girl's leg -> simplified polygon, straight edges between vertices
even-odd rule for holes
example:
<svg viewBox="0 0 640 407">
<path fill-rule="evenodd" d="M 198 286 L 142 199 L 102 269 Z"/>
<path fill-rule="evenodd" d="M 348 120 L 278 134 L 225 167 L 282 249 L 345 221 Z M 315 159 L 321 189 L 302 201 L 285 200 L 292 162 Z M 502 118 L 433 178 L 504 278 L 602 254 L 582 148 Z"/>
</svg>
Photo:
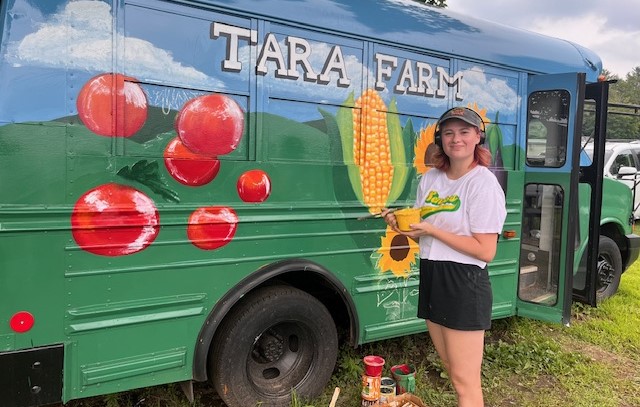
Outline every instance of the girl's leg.
<svg viewBox="0 0 640 407">
<path fill-rule="evenodd" d="M 451 373 L 450 372 L 449 362 L 447 354 L 445 341 L 444 334 L 442 330 L 442 326 L 436 323 L 431 322 L 430 320 L 426 320 L 427 325 L 429 334 L 433 344 L 446 370 L 447 374 Z"/>
<path fill-rule="evenodd" d="M 480 407 L 484 406 L 481 382 L 481 369 L 484 345 L 484 331 L 464 331 L 447 328 L 429 321 L 428 325 L 434 345 L 445 365 L 457 394 L 459 407 Z"/>
</svg>

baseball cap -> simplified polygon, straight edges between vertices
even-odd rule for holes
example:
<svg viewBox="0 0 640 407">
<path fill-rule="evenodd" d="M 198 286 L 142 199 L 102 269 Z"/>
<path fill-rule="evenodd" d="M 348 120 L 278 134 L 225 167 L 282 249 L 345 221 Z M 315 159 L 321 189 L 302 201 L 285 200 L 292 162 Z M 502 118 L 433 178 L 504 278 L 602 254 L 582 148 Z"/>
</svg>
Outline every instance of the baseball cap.
<svg viewBox="0 0 640 407">
<path fill-rule="evenodd" d="M 463 121 L 467 123 L 480 129 L 480 131 L 484 131 L 484 124 L 480 115 L 471 109 L 464 107 L 455 107 L 445 112 L 439 119 L 437 123 L 437 127 L 439 127 L 446 121 L 450 119 L 458 119 Z"/>
</svg>

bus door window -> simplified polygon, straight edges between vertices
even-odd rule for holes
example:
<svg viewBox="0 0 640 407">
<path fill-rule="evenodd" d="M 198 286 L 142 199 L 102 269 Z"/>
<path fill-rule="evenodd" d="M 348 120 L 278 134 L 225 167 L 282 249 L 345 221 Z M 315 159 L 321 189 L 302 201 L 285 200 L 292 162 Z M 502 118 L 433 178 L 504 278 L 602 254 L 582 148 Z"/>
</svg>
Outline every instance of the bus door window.
<svg viewBox="0 0 640 407">
<path fill-rule="evenodd" d="M 546 167 L 555 168 L 562 167 L 566 161 L 566 150 L 568 135 L 567 128 L 570 93 L 564 90 L 533 92 L 529 97 L 529 107 L 527 127 L 527 165 L 534 167 Z"/>
<path fill-rule="evenodd" d="M 561 235 L 562 227 L 563 191 L 559 186 L 539 184 L 528 184 L 525 189 L 524 213 L 522 227 L 523 228 L 521 250 L 519 286 L 518 294 L 521 299 L 526 301 L 554 305 L 557 301 L 559 274 Z"/>
</svg>

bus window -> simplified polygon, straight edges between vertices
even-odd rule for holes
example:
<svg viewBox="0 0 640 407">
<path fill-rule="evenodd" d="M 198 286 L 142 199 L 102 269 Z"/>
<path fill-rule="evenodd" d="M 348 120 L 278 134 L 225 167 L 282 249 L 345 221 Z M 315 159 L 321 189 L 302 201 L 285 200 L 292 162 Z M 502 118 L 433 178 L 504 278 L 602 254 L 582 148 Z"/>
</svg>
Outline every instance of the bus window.
<svg viewBox="0 0 640 407">
<path fill-rule="evenodd" d="M 564 195 L 562 189 L 557 185 L 528 184 L 525 191 L 524 213 L 522 227 L 522 238 L 518 295 L 520 299 L 530 302 L 553 305 L 557 302 L 559 277 L 560 251 L 562 231 L 562 215 Z"/>
<path fill-rule="evenodd" d="M 537 91 L 530 95 L 528 105 L 529 107 L 527 125 L 527 165 L 535 167 L 550 167 L 557 168 L 563 166 L 566 160 L 568 133 L 567 125 L 569 112 L 568 110 L 570 95 L 566 90 Z"/>
</svg>

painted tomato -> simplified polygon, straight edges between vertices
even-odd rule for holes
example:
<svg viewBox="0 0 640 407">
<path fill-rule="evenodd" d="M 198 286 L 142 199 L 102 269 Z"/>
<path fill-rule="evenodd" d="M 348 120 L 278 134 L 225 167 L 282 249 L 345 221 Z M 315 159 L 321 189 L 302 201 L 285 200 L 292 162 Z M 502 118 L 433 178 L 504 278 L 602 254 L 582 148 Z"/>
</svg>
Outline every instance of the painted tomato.
<svg viewBox="0 0 640 407">
<path fill-rule="evenodd" d="M 242 137 L 244 129 L 244 113 L 241 107 L 231 98 L 225 95 L 217 94 L 210 94 L 190 99 L 183 107 L 178 114 L 175 124 L 178 135 L 186 147 L 195 153 L 213 157 L 230 153 L 237 148 Z"/>
<path fill-rule="evenodd" d="M 263 171 L 258 169 L 255 169 L 244 172 L 238 179 L 237 184 L 237 190 L 241 199 L 246 202 L 262 202 L 267 199 L 271 191 L 271 185 L 269 176 Z"/>
<path fill-rule="evenodd" d="M 170 175 L 179 182 L 185 185 L 192 186 L 202 186 L 212 181 L 217 174 L 220 168 L 220 162 L 218 159 L 209 157 L 194 153 L 184 146 L 179 137 L 176 137 L 169 142 L 166 147 L 164 153 L 164 163 Z"/>
<path fill-rule="evenodd" d="M 142 192 L 132 187 L 115 183 L 107 183 L 94 188 L 86 192 L 77 200 L 71 215 L 71 222 L 72 234 L 79 247 L 94 254 L 106 256 L 121 256 L 135 253 L 144 249 L 154 241 L 159 232 L 159 215 L 153 200 Z"/>
<path fill-rule="evenodd" d="M 237 226 L 238 218 L 235 212 L 232 208 L 219 206 L 197 208 L 189 217 L 187 229 L 187 235 L 190 241 L 197 247 L 204 250 L 212 250 L 223 246 L 230 242 L 235 234 Z"/>
<path fill-rule="evenodd" d="M 94 77 L 87 81 L 78 94 L 77 107 L 79 117 L 85 126 L 98 135 L 114 137 L 130 137 L 142 128 L 147 118 L 148 106 L 146 95 L 135 79 L 120 74 L 106 73 Z M 113 105 L 115 100 L 115 110 Z"/>
</svg>

